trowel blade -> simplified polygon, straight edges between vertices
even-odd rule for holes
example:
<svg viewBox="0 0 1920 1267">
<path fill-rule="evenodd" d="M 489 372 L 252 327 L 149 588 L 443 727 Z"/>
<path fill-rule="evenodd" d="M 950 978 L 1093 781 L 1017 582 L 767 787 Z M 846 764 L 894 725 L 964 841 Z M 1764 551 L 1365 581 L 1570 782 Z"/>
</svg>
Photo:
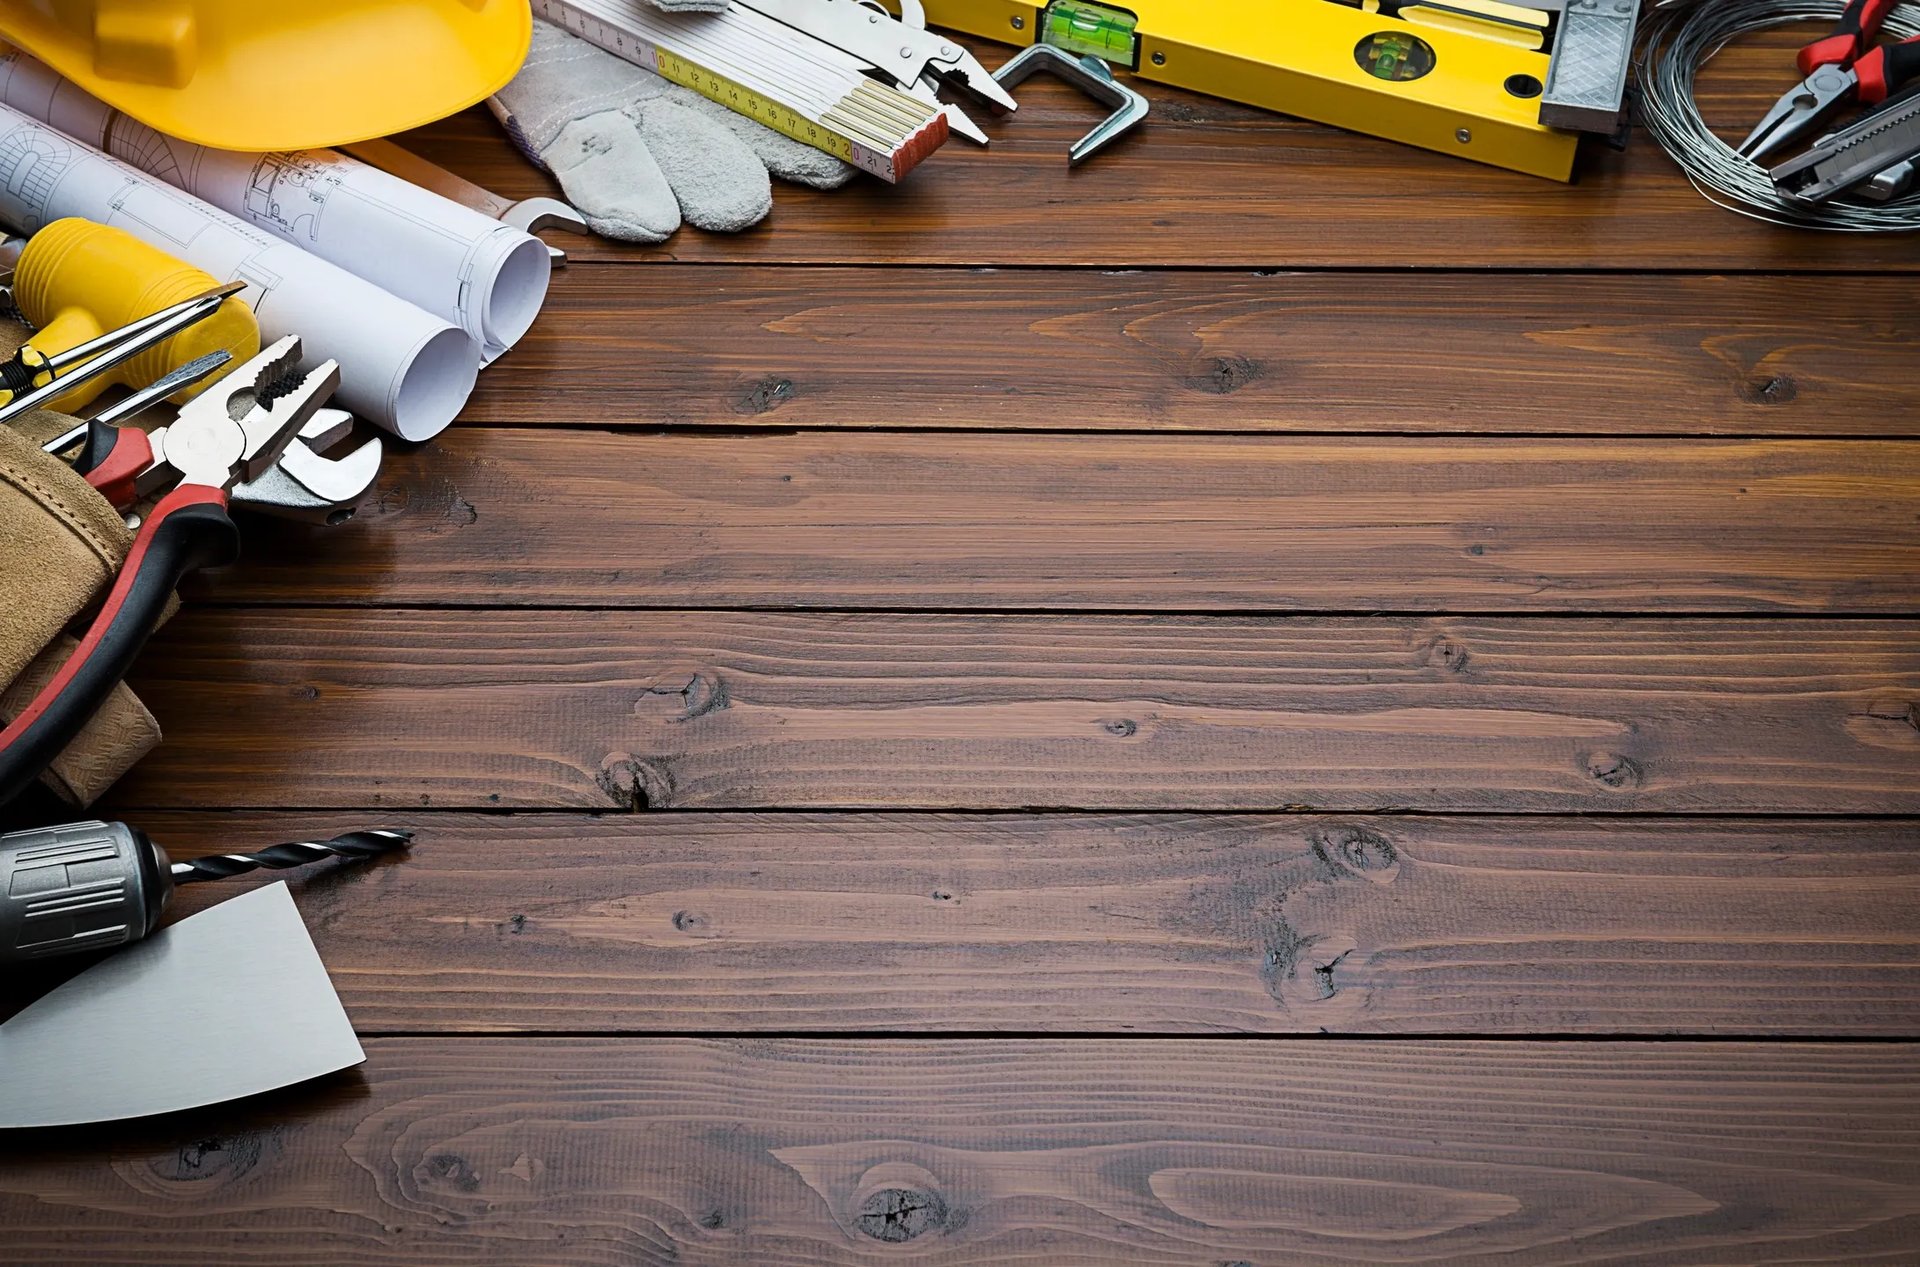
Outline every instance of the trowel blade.
<svg viewBox="0 0 1920 1267">
<path fill-rule="evenodd" d="M 284 882 L 243 893 L 160 931 L 82 972 L 0 1025 L 0 1127 L 44 1127 L 119 1120 L 208 1105 L 287 1086 L 360 1063 L 365 1057 Z"/>
</svg>

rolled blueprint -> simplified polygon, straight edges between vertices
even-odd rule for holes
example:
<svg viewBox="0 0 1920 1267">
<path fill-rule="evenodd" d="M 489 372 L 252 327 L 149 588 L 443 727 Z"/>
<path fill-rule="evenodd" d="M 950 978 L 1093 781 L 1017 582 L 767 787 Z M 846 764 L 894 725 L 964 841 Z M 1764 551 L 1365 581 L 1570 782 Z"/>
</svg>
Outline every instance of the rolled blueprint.
<svg viewBox="0 0 1920 1267">
<path fill-rule="evenodd" d="M 298 333 L 310 361 L 335 358 L 341 365 L 340 403 L 405 439 L 426 439 L 446 427 L 472 391 L 478 368 L 476 345 L 463 330 L 300 248 L 264 235 L 214 207 L 0 104 L 0 221 L 29 234 L 52 220 L 72 216 L 113 225 L 223 281 L 244 281 L 265 341 Z"/>
<path fill-rule="evenodd" d="M 549 252 L 533 235 L 330 149 L 261 154 L 210 149 L 166 136 L 110 107 L 26 54 L 10 51 L 0 58 L 0 102 L 138 168 L 269 234 L 340 266 L 466 331 L 475 340 L 484 366 L 526 333 L 544 301 L 551 268 Z"/>
</svg>

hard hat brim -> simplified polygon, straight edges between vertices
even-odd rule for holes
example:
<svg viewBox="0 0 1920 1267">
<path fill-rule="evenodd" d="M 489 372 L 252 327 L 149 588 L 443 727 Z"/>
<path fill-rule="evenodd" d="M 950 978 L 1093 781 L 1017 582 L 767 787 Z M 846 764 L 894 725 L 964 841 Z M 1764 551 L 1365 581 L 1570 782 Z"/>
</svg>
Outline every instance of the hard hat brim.
<svg viewBox="0 0 1920 1267">
<path fill-rule="evenodd" d="M 0 2 L 0 34 L 115 109 L 172 137 L 220 149 L 247 151 L 297 150 L 337 145 L 397 133 L 445 117 L 486 98 L 510 81 L 523 63 L 530 43 L 532 18 L 527 0 L 430 0 L 411 4 L 324 6 L 257 6 L 257 20 L 237 22 L 201 40 L 189 79 L 177 88 L 100 75 L 90 43 L 34 6 Z"/>
</svg>

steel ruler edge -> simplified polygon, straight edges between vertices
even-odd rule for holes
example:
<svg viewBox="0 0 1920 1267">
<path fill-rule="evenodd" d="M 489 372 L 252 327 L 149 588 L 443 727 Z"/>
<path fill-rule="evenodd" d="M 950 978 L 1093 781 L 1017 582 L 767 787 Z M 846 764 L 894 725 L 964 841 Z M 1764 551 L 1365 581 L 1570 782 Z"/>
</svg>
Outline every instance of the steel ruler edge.
<svg viewBox="0 0 1920 1267">
<path fill-rule="evenodd" d="M 1144 79 L 1561 182 L 1570 181 L 1579 134 L 1542 125 L 1537 116 L 1551 61 L 1547 53 L 1508 46 L 1463 33 L 1374 14 L 1326 0 L 1267 0 L 1257 24 L 1248 25 L 1244 0 L 1113 0 L 1138 17 L 1136 62 L 1127 70 Z M 1017 45 L 1039 40 L 1046 0 L 922 0 L 928 24 Z M 1379 80 L 1362 69 L 1354 54 L 1361 39 L 1386 31 L 1413 36 L 1434 49 L 1434 69 L 1422 78 L 1396 81 Z M 1532 96 L 1515 95 L 1507 85 L 1523 77 L 1538 86 Z"/>
<path fill-rule="evenodd" d="M 840 51 L 792 28 L 779 27 L 779 39 L 772 34 L 773 20 L 735 6 L 723 13 L 668 14 L 634 0 L 531 0 L 532 13 L 606 51 L 800 142 L 834 156 L 893 184 L 949 138 L 946 114 L 938 107 L 860 74 Z M 782 60 L 779 64 L 764 59 L 752 67 L 706 64 L 730 60 L 715 53 L 728 38 Z"/>
</svg>

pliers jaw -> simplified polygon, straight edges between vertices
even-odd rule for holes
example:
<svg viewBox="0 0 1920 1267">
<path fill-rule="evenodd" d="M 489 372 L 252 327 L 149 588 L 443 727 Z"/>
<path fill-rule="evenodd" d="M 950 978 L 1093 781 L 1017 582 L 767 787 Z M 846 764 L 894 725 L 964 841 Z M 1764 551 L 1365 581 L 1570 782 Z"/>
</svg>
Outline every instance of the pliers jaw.
<svg viewBox="0 0 1920 1267">
<path fill-rule="evenodd" d="M 969 52 L 963 48 L 943 45 L 943 55 L 950 47 L 955 55 L 951 57 L 937 57 L 929 61 L 925 73 L 940 83 L 960 90 L 998 113 L 1011 113 L 1017 110 L 1017 102 L 1000 82 Z"/>
<path fill-rule="evenodd" d="M 1826 119 L 1852 97 L 1858 80 L 1852 71 L 1836 64 L 1816 68 L 1799 84 L 1782 95 L 1738 148 L 1738 153 L 1758 163 L 1795 142 L 1806 138 Z"/>
<path fill-rule="evenodd" d="M 172 479 L 227 490 L 237 483 L 258 480 L 280 457 L 339 384 L 339 364 L 329 359 L 305 374 L 300 373 L 301 345 L 298 336 L 289 335 L 274 343 L 188 403 L 172 424 L 151 434 L 156 460 L 138 486 L 141 493 L 150 492 Z"/>
<path fill-rule="evenodd" d="M 251 380 L 239 383 L 225 397 L 227 415 L 239 424 L 245 439 L 240 461 L 226 483 L 258 479 L 276 462 L 340 384 L 339 363 L 328 359 L 304 374 L 300 373 L 301 348 L 298 336 L 287 336 L 262 352 L 262 357 L 273 356 Z M 235 374 L 216 384 L 216 392 L 234 382 Z"/>
</svg>

